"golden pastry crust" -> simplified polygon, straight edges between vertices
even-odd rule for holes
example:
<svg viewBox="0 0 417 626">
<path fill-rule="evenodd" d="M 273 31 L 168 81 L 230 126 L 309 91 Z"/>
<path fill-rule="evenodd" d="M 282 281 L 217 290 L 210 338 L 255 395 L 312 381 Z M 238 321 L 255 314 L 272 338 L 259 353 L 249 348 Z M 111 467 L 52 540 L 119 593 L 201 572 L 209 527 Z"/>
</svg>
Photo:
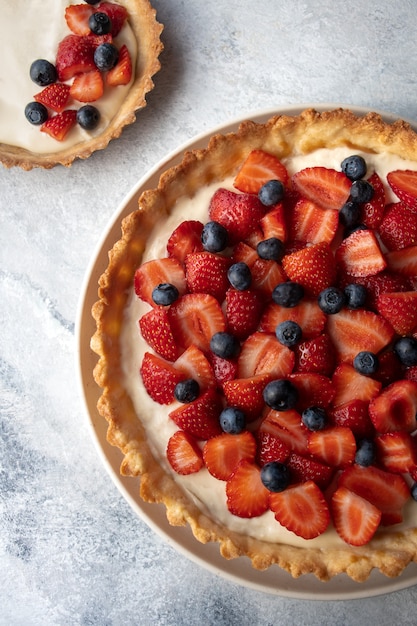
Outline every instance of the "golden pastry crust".
<svg viewBox="0 0 417 626">
<path fill-rule="evenodd" d="M 19 147 L 0 143 L 0 162 L 7 168 L 18 166 L 25 170 L 30 170 L 35 167 L 50 169 L 56 165 L 70 166 L 75 159 L 86 159 L 95 151 L 106 148 L 111 140 L 119 137 L 124 127 L 136 121 L 136 112 L 146 106 L 146 95 L 154 88 L 153 77 L 161 68 L 159 56 L 163 49 L 163 44 L 160 38 L 164 26 L 156 21 L 156 12 L 148 0 L 118 0 L 119 4 L 125 6 L 128 11 L 130 24 L 135 35 L 138 47 L 134 80 L 127 96 L 116 114 L 102 133 L 86 141 L 82 141 L 70 147 L 48 154 L 41 154 L 29 151 Z"/>
<path fill-rule="evenodd" d="M 140 264 L 149 234 L 170 212 L 178 199 L 185 196 L 192 197 L 201 186 L 235 174 L 239 166 L 251 150 L 261 148 L 281 158 L 296 154 L 307 153 L 319 148 L 344 146 L 369 152 L 389 152 L 417 162 L 417 137 L 407 123 L 399 121 L 391 125 L 384 122 L 379 115 L 371 113 L 361 118 L 344 109 L 321 113 L 310 109 L 295 117 L 275 116 L 263 125 L 245 121 L 234 134 L 213 136 L 206 149 L 186 153 L 181 163 L 167 170 L 161 177 L 157 189 L 145 191 L 140 198 L 138 210 L 126 217 L 122 224 L 122 236 L 109 253 L 109 265 L 99 282 L 99 299 L 91 310 L 98 328 L 91 341 L 92 349 L 100 356 L 94 371 L 95 381 L 102 389 L 97 411 L 108 421 L 108 441 L 121 450 L 124 456 L 121 468 L 122 475 L 140 476 L 140 496 L 147 502 L 165 503 L 169 522 L 173 525 L 190 525 L 195 537 L 203 543 L 218 541 L 223 558 L 230 559 L 244 555 L 250 558 L 255 569 L 264 570 L 275 564 L 286 570 L 294 577 L 311 573 L 324 582 L 339 573 L 345 573 L 357 582 L 365 581 L 374 567 L 390 578 L 398 576 L 410 561 L 417 561 L 417 528 L 403 532 L 381 532 L 366 546 L 355 549 L 348 546 L 329 549 L 308 548 L 264 542 L 229 530 L 200 511 L 153 455 L 147 442 L 145 430 L 124 387 L 119 340 L 124 310 L 128 302 L 135 270 Z"/>
</svg>

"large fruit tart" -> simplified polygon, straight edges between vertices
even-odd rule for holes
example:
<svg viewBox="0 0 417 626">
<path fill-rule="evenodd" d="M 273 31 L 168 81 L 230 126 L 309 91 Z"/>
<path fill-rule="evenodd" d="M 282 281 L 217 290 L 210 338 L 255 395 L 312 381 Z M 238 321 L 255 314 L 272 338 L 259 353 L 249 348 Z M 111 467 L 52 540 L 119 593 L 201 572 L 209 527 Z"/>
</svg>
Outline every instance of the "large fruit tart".
<svg viewBox="0 0 417 626">
<path fill-rule="evenodd" d="M 108 268 L 100 279 L 99 300 L 92 309 L 98 327 L 91 345 L 100 358 L 93 374 L 102 391 L 97 410 L 109 422 L 108 441 L 123 451 L 122 474 L 140 477 L 140 495 L 147 502 L 164 502 L 171 525 L 189 524 L 199 542 L 219 541 L 221 553 L 227 560 L 245 554 L 260 571 L 276 563 L 294 576 L 312 572 L 323 581 L 343 571 L 356 581 L 364 581 L 374 567 L 394 578 L 417 556 L 417 458 L 416 435 L 417 381 L 417 137 L 404 121 L 389 125 L 374 113 L 360 118 L 343 109 L 321 114 L 310 109 L 295 117 L 276 116 L 265 124 L 243 123 L 235 134 L 213 136 L 207 149 L 186 153 L 181 164 L 164 173 L 157 189 L 143 192 L 137 210 L 124 220 L 122 237 L 110 252 Z"/>
</svg>

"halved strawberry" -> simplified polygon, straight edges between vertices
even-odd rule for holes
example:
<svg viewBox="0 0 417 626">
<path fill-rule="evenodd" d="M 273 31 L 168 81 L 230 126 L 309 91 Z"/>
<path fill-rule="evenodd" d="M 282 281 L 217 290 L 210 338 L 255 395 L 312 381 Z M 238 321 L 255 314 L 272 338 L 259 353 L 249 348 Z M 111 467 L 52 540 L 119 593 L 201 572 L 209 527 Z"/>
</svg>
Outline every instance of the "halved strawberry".
<svg viewBox="0 0 417 626">
<path fill-rule="evenodd" d="M 417 174 L 415 171 L 407 170 L 395 170 L 387 174 L 387 180 L 390 186 L 399 199 L 403 201 L 413 210 L 417 211 Z"/>
<path fill-rule="evenodd" d="M 378 174 L 375 172 L 368 178 L 368 182 L 373 186 L 374 191 L 372 199 L 368 202 L 361 205 L 360 210 L 360 223 L 362 223 L 370 229 L 376 229 L 379 225 L 384 215 L 386 202 L 384 185 Z"/>
<path fill-rule="evenodd" d="M 323 209 L 316 203 L 306 199 L 302 198 L 294 207 L 289 217 L 289 233 L 290 239 L 303 241 L 309 243 L 318 243 L 323 241 L 330 243 L 334 239 L 339 223 L 339 212 L 335 209 Z"/>
<path fill-rule="evenodd" d="M 279 343 L 275 336 L 267 333 L 255 332 L 246 339 L 242 345 L 241 351 L 238 358 L 238 369 L 237 376 L 240 378 L 247 378 L 261 374 L 268 373 L 273 377 L 278 378 L 285 377 L 293 371 L 295 357 L 293 352 L 288 348 Z"/>
<path fill-rule="evenodd" d="M 260 475 L 260 468 L 254 463 L 244 459 L 238 465 L 226 484 L 227 507 L 232 514 L 244 518 L 250 518 L 260 516 L 268 510 L 269 498 L 269 492 L 263 484 Z"/>
<path fill-rule="evenodd" d="M 308 437 L 309 431 L 302 422 L 300 413 L 294 410 L 282 411 L 278 411 L 270 409 L 266 414 L 259 427 L 259 432 L 267 432 L 281 439 L 287 446 L 291 450 L 299 454 L 303 455 L 307 453 Z"/>
<path fill-rule="evenodd" d="M 272 237 L 275 237 L 279 239 L 284 243 L 287 239 L 288 230 L 284 205 L 280 203 L 271 210 L 267 212 L 260 222 L 260 225 L 263 239 L 268 239 Z"/>
<path fill-rule="evenodd" d="M 235 243 L 238 241 L 246 239 L 258 227 L 259 223 L 266 211 L 266 207 L 263 206 L 256 196 L 248 194 L 241 194 L 221 188 L 215 192 L 210 201 L 209 210 L 209 216 L 210 220 L 217 221 L 227 229 L 230 243 Z"/>
<path fill-rule="evenodd" d="M 389 205 L 386 209 L 385 214 L 378 228 L 378 232 L 383 243 L 388 250 L 399 250 L 408 247 L 417 243 L 417 212 L 412 210 L 404 202 L 398 202 Z"/>
<path fill-rule="evenodd" d="M 181 430 L 177 430 L 170 438 L 167 445 L 167 449 L 166 453 L 168 461 L 175 472 L 181 475 L 187 475 L 198 472 L 204 466 L 202 452 L 197 443 L 192 436 Z"/>
<path fill-rule="evenodd" d="M 356 371 L 352 364 L 346 363 L 341 363 L 335 370 L 332 377 L 333 385 L 335 389 L 335 395 L 333 401 L 333 407 L 340 407 L 346 404 L 355 401 L 362 401 L 367 403 L 379 394 L 382 383 L 368 376 L 363 375 Z"/>
<path fill-rule="evenodd" d="M 180 406 L 169 413 L 169 416 L 177 426 L 197 439 L 207 440 L 218 435 L 222 432 L 219 421 L 219 416 L 222 409 L 221 396 L 212 388 L 209 389 L 192 402 Z"/>
<path fill-rule="evenodd" d="M 179 349 L 174 338 L 169 320 L 167 308 L 163 307 L 155 307 L 141 317 L 139 321 L 139 325 L 142 336 L 148 344 L 157 354 L 170 361 L 174 361 L 179 355 Z"/>
<path fill-rule="evenodd" d="M 58 78 L 62 83 L 72 78 L 77 74 L 91 71 L 96 69 L 94 61 L 94 54 L 95 46 L 92 40 L 88 37 L 83 37 L 72 34 L 65 37 L 60 43 L 58 47 L 55 65 L 58 73 Z"/>
<path fill-rule="evenodd" d="M 189 253 L 185 259 L 185 271 L 188 290 L 194 293 L 206 293 L 211 295 L 220 301 L 223 301 L 227 290 L 230 285 L 227 274 L 230 264 L 230 259 L 224 256 L 206 251 Z"/>
<path fill-rule="evenodd" d="M 178 290 L 181 297 L 186 291 L 186 281 L 183 266 L 174 258 L 167 258 L 169 257 L 147 261 L 136 270 L 134 278 L 134 284 L 135 292 L 138 297 L 152 306 L 157 306 L 153 300 L 152 295 L 153 290 L 159 285 L 165 283 L 173 284 Z"/>
<path fill-rule="evenodd" d="M 199 220 L 187 220 L 180 223 L 174 230 L 170 236 L 167 243 L 167 252 L 169 257 L 174 257 L 183 263 L 186 257 L 189 253 L 200 252 L 204 249 L 203 248 L 201 237 L 204 225 Z"/>
<path fill-rule="evenodd" d="M 417 244 L 401 250 L 388 252 L 385 256 L 389 269 L 394 272 L 406 277 L 413 277 L 417 276 Z"/>
<path fill-rule="evenodd" d="M 184 379 L 184 375 L 170 363 L 157 355 L 147 352 L 145 352 L 140 368 L 140 372 L 144 386 L 149 396 L 156 402 L 160 404 L 171 404 L 174 400 L 174 391 L 177 384 Z"/>
<path fill-rule="evenodd" d="M 246 460 L 252 463 L 255 459 L 256 451 L 256 441 L 252 433 L 246 430 L 238 434 L 223 433 L 208 440 L 205 444 L 203 450 L 203 456 L 204 462 L 210 474 L 219 480 L 227 481 L 236 469 L 241 460 Z"/>
<path fill-rule="evenodd" d="M 393 383 L 387 387 L 377 396 L 371 400 L 369 407 L 369 415 L 376 429 L 380 433 L 385 433 L 397 431 L 411 432 L 415 430 L 417 426 L 416 418 L 417 408 L 417 383 L 410 380 L 401 379 Z"/>
<path fill-rule="evenodd" d="M 339 487 L 333 495 L 331 502 L 331 507 L 333 522 L 337 532 L 344 541 L 349 544 L 355 546 L 363 546 L 371 540 L 379 526 L 381 519 L 381 512 L 378 508 L 362 497 L 344 487 Z"/>
<path fill-rule="evenodd" d="M 292 483 L 306 482 L 312 479 L 321 490 L 326 489 L 333 477 L 335 470 L 334 468 L 306 454 L 302 455 L 292 452 L 289 457 L 287 464 L 290 471 Z"/>
<path fill-rule="evenodd" d="M 54 139 L 58 141 L 63 141 L 69 132 L 75 125 L 77 112 L 74 110 L 67 109 L 51 117 L 44 122 L 40 128 L 41 131 L 49 135 Z"/>
<path fill-rule="evenodd" d="M 332 426 L 319 431 L 310 432 L 308 440 L 308 452 L 329 466 L 342 468 L 354 462 L 356 451 L 356 443 L 354 435 L 350 428 L 342 426 Z"/>
<path fill-rule="evenodd" d="M 316 203 L 324 209 L 334 209 L 339 210 L 348 199 L 350 192 L 351 183 L 344 173 L 329 168 L 321 167 L 310 167 L 302 170 L 296 173 L 292 176 L 292 183 L 294 188 L 304 197 Z"/>
<path fill-rule="evenodd" d="M 70 94 L 72 98 L 80 102 L 86 103 L 93 102 L 101 98 L 104 92 L 104 85 L 102 75 L 98 69 L 76 75 L 70 89 Z"/>
<path fill-rule="evenodd" d="M 296 322 L 301 327 L 303 338 L 307 339 L 316 337 L 321 334 L 324 329 L 327 319 L 327 317 L 320 308 L 315 300 L 305 300 L 300 301 L 298 305 L 288 308 L 272 303 L 267 306 L 261 318 L 259 330 L 265 332 L 274 333 L 276 328 L 280 323 L 290 320 Z"/>
<path fill-rule="evenodd" d="M 67 25 L 72 32 L 77 35 L 87 35 L 91 32 L 89 24 L 89 18 L 96 10 L 88 4 L 69 5 L 65 10 L 65 18 Z"/>
<path fill-rule="evenodd" d="M 238 290 L 230 288 L 226 293 L 225 300 L 225 313 L 228 330 L 239 339 L 242 340 L 246 338 L 257 329 L 264 306 L 261 296 L 257 291 L 251 290 Z"/>
<path fill-rule="evenodd" d="M 250 152 L 240 168 L 234 180 L 234 187 L 243 192 L 257 194 L 262 186 L 267 182 L 271 180 L 279 180 L 285 185 L 288 180 L 288 174 L 286 168 L 276 156 L 259 149 Z"/>
<path fill-rule="evenodd" d="M 208 352 L 208 358 L 211 364 L 217 384 L 221 387 L 226 381 L 236 379 L 237 371 L 237 361 L 233 359 L 227 359 L 220 357 L 212 352 Z"/>
<path fill-rule="evenodd" d="M 260 466 L 270 462 L 276 462 L 285 463 L 290 455 L 291 449 L 287 444 L 277 433 L 275 428 L 268 429 L 269 424 L 267 422 L 264 427 L 260 426 L 256 433 L 257 449 L 256 460 Z"/>
<path fill-rule="evenodd" d="M 392 326 L 397 333 L 401 335 L 406 335 L 411 333 L 417 326 L 417 291 L 408 291 L 404 292 L 386 293 L 379 295 L 377 302 L 377 308 L 379 312 Z"/>
<path fill-rule="evenodd" d="M 132 61 L 130 53 L 126 45 L 124 44 L 120 47 L 118 60 L 115 66 L 106 73 L 106 83 L 112 87 L 129 84 L 133 73 Z"/>
<path fill-rule="evenodd" d="M 110 18 L 112 26 L 111 31 L 112 36 L 115 37 L 118 35 L 124 24 L 128 16 L 128 11 L 124 6 L 110 2 L 101 2 L 98 7 L 98 11 L 105 13 Z"/>
<path fill-rule="evenodd" d="M 368 413 L 369 401 L 357 399 L 353 399 L 338 405 L 328 413 L 330 423 L 336 426 L 349 427 L 357 439 L 373 437 L 375 430 Z M 339 386 L 336 391 L 339 392 Z"/>
<path fill-rule="evenodd" d="M 357 230 L 343 240 L 337 249 L 335 257 L 340 272 L 352 276 L 367 276 L 376 274 L 387 268 L 387 263 L 385 259 L 375 235 L 372 230 Z"/>
<path fill-rule="evenodd" d="M 247 378 L 238 378 L 224 382 L 223 388 L 224 393 L 228 405 L 238 408 L 244 412 L 248 421 L 252 421 L 258 418 L 261 414 L 264 407 L 263 392 L 265 386 L 271 379 L 270 374 L 261 374 Z"/>
<path fill-rule="evenodd" d="M 269 503 L 270 509 L 274 512 L 275 518 L 280 524 L 297 535 L 305 539 L 312 539 L 322 534 L 328 526 L 330 521 L 330 515 L 328 507 L 324 497 L 320 489 L 312 480 L 290 487 L 281 492 L 270 494 Z"/>
<path fill-rule="evenodd" d="M 186 294 L 174 303 L 169 310 L 170 323 L 178 343 L 181 347 L 186 348 L 193 344 L 204 352 L 208 352 L 210 348 L 210 341 L 213 335 L 218 332 L 222 332 L 226 330 L 226 322 L 221 308 L 218 302 L 213 296 L 206 294 L 197 294 Z"/>
<path fill-rule="evenodd" d="M 204 353 L 194 345 L 190 345 L 177 359 L 175 362 L 175 366 L 179 371 L 183 373 L 186 378 L 190 378 L 195 380 L 199 383 L 200 391 L 205 391 L 210 387 L 216 386 L 216 382 L 213 370 L 211 365 Z"/>
<path fill-rule="evenodd" d="M 47 86 L 39 93 L 34 96 L 34 100 L 45 105 L 46 107 L 51 109 L 56 112 L 61 112 L 64 110 L 70 96 L 70 87 L 68 84 L 60 83 L 54 83 Z"/>
<path fill-rule="evenodd" d="M 412 436 L 406 432 L 396 431 L 378 435 L 375 439 L 378 460 L 382 467 L 388 471 L 401 474 L 406 473 L 416 467 L 417 463 L 417 450 L 415 442 Z"/>
<path fill-rule="evenodd" d="M 328 243 L 320 242 L 287 255 L 282 260 L 283 269 L 290 280 L 300 283 L 308 293 L 317 297 L 320 292 L 334 283 L 336 276 L 335 266 L 333 254 Z"/>
<path fill-rule="evenodd" d="M 300 412 L 311 406 L 316 406 L 326 408 L 330 405 L 335 395 L 335 389 L 333 383 L 330 378 L 320 374 L 308 372 L 296 372 L 286 376 L 296 388 L 298 393 L 297 408 Z"/>
<path fill-rule="evenodd" d="M 324 333 L 316 337 L 300 342 L 294 347 L 295 359 L 294 371 L 299 372 L 309 372 L 321 374 L 328 376 L 332 374 L 335 364 L 335 352 L 333 344 L 328 334 Z"/>
</svg>

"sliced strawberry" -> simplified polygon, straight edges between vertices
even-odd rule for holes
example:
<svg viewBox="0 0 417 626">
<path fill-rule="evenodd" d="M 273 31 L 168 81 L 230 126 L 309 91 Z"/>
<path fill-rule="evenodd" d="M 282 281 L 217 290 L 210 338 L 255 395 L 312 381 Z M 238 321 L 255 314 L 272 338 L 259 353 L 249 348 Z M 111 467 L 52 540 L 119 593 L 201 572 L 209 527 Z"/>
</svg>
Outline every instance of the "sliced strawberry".
<svg viewBox="0 0 417 626">
<path fill-rule="evenodd" d="M 368 409 L 369 405 L 369 401 L 357 399 L 353 399 L 337 406 L 329 412 L 329 422 L 335 426 L 347 427 L 350 428 L 356 438 L 360 439 L 365 438 L 371 438 L 374 434 L 374 427 L 369 417 Z"/>
<path fill-rule="evenodd" d="M 386 261 L 373 231 L 367 230 L 357 230 L 343 240 L 339 247 L 337 248 L 335 257 L 340 272 L 352 276 L 367 276 L 376 274 L 384 270 L 387 266 Z"/>
<path fill-rule="evenodd" d="M 224 256 L 205 251 L 188 254 L 185 260 L 185 271 L 188 289 L 194 293 L 206 293 L 212 295 L 220 301 L 223 301 L 227 290 L 230 285 L 227 275 L 228 269 L 230 265 L 230 259 Z"/>
<path fill-rule="evenodd" d="M 394 381 L 369 403 L 369 415 L 376 429 L 380 433 L 387 433 L 397 431 L 411 432 L 415 430 L 417 426 L 416 420 L 417 406 L 417 383 L 410 380 L 402 380 Z"/>
<path fill-rule="evenodd" d="M 331 169 L 323 167 L 311 167 L 301 170 L 292 176 L 292 183 L 295 189 L 304 197 L 316 203 L 324 209 L 334 209 L 339 210 L 348 199 L 350 192 L 351 183 L 344 173 Z"/>
<path fill-rule="evenodd" d="M 223 386 L 224 393 L 228 405 L 238 408 L 244 412 L 248 421 L 252 421 L 258 418 L 261 414 L 264 407 L 263 392 L 265 386 L 271 379 L 270 374 L 262 374 L 248 378 L 238 378 L 231 380 L 225 382 Z"/>
<path fill-rule="evenodd" d="M 185 261 L 186 256 L 190 253 L 199 252 L 203 251 L 203 247 L 201 239 L 203 228 L 203 224 L 197 220 L 189 220 L 181 222 L 175 229 L 170 236 L 167 243 L 167 252 L 169 257 L 174 257 L 182 263 Z"/>
<path fill-rule="evenodd" d="M 34 100 L 45 105 L 48 108 L 56 112 L 62 112 L 65 108 L 70 96 L 70 86 L 63 83 L 54 83 L 47 86 L 39 93 L 34 96 Z"/>
<path fill-rule="evenodd" d="M 262 423 L 256 434 L 257 446 L 257 451 L 256 460 L 260 466 L 270 462 L 276 462 L 285 463 L 290 455 L 290 448 L 280 436 L 276 434 L 276 428 L 268 429 L 268 423 L 262 427 Z"/>
<path fill-rule="evenodd" d="M 412 209 L 417 211 L 417 174 L 415 171 L 407 170 L 395 170 L 387 174 L 387 180 L 390 186 L 399 199 Z"/>
<path fill-rule="evenodd" d="M 405 432 L 396 431 L 378 435 L 375 439 L 377 450 L 377 458 L 382 467 L 388 471 L 401 474 L 406 473 L 416 467 L 417 463 L 417 449 L 414 441 L 411 435 Z"/>
<path fill-rule="evenodd" d="M 284 243 L 287 239 L 287 226 L 284 205 L 280 203 L 271 210 L 267 212 L 260 222 L 260 225 L 263 239 L 268 239 L 274 237 L 278 238 Z"/>
<path fill-rule="evenodd" d="M 180 406 L 169 413 L 169 416 L 177 426 L 197 439 L 207 440 L 218 435 L 222 432 L 219 421 L 219 416 L 222 409 L 221 396 L 212 388 L 209 389 L 192 402 Z"/>
<path fill-rule="evenodd" d="M 236 469 L 228 480 L 226 484 L 227 507 L 232 514 L 244 518 L 250 518 L 260 516 L 268 510 L 269 500 L 269 492 L 263 484 L 261 480 L 259 467 L 252 462 L 243 459 L 238 465 Z"/>
<path fill-rule="evenodd" d="M 354 435 L 349 427 L 335 426 L 318 431 L 310 432 L 308 440 L 308 451 L 314 456 L 329 466 L 342 468 L 354 462 L 356 451 L 356 443 Z"/>
<path fill-rule="evenodd" d="M 288 348 L 279 343 L 275 336 L 266 333 L 256 332 L 250 335 L 242 345 L 241 351 L 238 358 L 238 370 L 237 374 L 239 378 L 247 378 L 261 374 L 268 373 L 273 377 L 278 378 L 285 377 L 292 372 L 294 365 L 294 353 Z"/>
<path fill-rule="evenodd" d="M 210 474 L 219 480 L 227 481 L 236 469 L 241 460 L 246 460 L 250 462 L 254 462 L 256 453 L 256 441 L 252 433 L 248 431 L 244 431 L 238 434 L 223 433 L 208 440 L 204 446 L 203 451 L 203 456 L 204 462 Z"/>
<path fill-rule="evenodd" d="M 290 215 L 289 234 L 290 238 L 294 240 L 298 240 L 309 243 L 318 243 L 324 241 L 330 244 L 336 233 L 339 223 L 339 212 L 335 209 L 324 209 L 314 202 L 306 199 L 302 198 L 295 206 Z"/>
<path fill-rule="evenodd" d="M 283 526 L 297 535 L 305 539 L 312 539 L 322 534 L 328 526 L 330 521 L 330 516 L 328 506 L 320 489 L 312 480 L 290 487 L 279 493 L 270 493 L 269 506 L 275 515 L 275 519 Z"/>
<path fill-rule="evenodd" d="M 335 389 L 335 395 L 333 401 L 333 407 L 339 407 L 354 401 L 362 401 L 367 403 L 379 394 L 381 387 L 380 382 L 368 376 L 363 375 L 356 371 L 352 365 L 347 363 L 341 363 L 335 370 L 332 377 L 333 385 Z"/>
<path fill-rule="evenodd" d="M 89 17 L 96 11 L 93 7 L 87 4 L 69 5 L 65 10 L 65 19 L 68 27 L 75 35 L 87 35 L 91 32 L 89 24 Z"/>
<path fill-rule="evenodd" d="M 218 356 L 211 352 L 208 353 L 208 358 L 211 364 L 217 384 L 221 387 L 225 382 L 229 380 L 233 380 L 237 375 L 237 360 L 227 359 Z"/>
<path fill-rule="evenodd" d="M 77 74 L 91 71 L 96 69 L 94 61 L 94 54 L 95 46 L 92 40 L 88 37 L 83 37 L 72 34 L 65 37 L 59 44 L 55 63 L 59 80 L 64 82 L 72 78 Z"/>
<path fill-rule="evenodd" d="M 324 408 L 328 407 L 334 398 L 335 390 L 333 383 L 329 378 L 320 374 L 312 373 L 303 373 L 297 372 L 286 376 L 296 388 L 298 392 L 297 408 L 301 411 L 311 406 L 316 406 Z"/>
<path fill-rule="evenodd" d="M 234 187 L 243 192 L 257 194 L 262 186 L 267 182 L 271 180 L 279 180 L 285 185 L 288 180 L 288 174 L 286 168 L 277 157 L 260 149 L 257 149 L 250 152 L 240 168 L 234 180 Z"/>
<path fill-rule="evenodd" d="M 365 467 L 354 464 L 344 470 L 339 479 L 339 486 L 347 488 L 368 501 L 376 507 L 382 512 L 381 523 L 385 525 L 400 523 L 403 519 L 402 508 L 409 497 L 409 488 L 403 477 L 380 469 L 373 466 Z"/>
<path fill-rule="evenodd" d="M 170 363 L 164 359 L 151 353 L 146 352 L 141 363 L 140 372 L 144 386 L 149 396 L 156 402 L 160 404 L 171 404 L 174 400 L 174 393 L 175 387 L 180 381 L 184 379 L 184 375 L 180 372 Z"/>
<path fill-rule="evenodd" d="M 360 222 L 371 229 L 376 229 L 379 225 L 384 215 L 386 202 L 385 191 L 382 181 L 375 171 L 368 179 L 368 181 L 373 187 L 374 191 L 372 199 L 368 202 L 361 205 L 360 216 Z"/>
<path fill-rule="evenodd" d="M 379 526 L 381 519 L 381 512 L 378 508 L 362 497 L 344 487 L 339 487 L 333 495 L 331 502 L 331 508 L 334 524 L 337 532 L 344 541 L 349 544 L 355 546 L 363 546 L 371 540 Z"/>
<path fill-rule="evenodd" d="M 287 464 L 290 470 L 292 483 L 306 482 L 312 479 L 321 490 L 325 490 L 333 478 L 334 472 L 334 468 L 311 457 L 312 456 L 302 455 L 292 452 L 289 457 Z"/>
<path fill-rule="evenodd" d="M 386 209 L 385 214 L 378 230 L 381 240 L 388 250 L 399 250 L 408 247 L 417 243 L 417 212 L 412 210 L 404 202 L 397 202 L 389 205 Z"/>
<path fill-rule="evenodd" d="M 336 279 L 334 258 L 328 243 L 320 242 L 287 255 L 282 260 L 283 269 L 290 280 L 300 283 L 309 294 L 316 296 L 324 289 L 333 284 Z"/>
<path fill-rule="evenodd" d="M 179 355 L 179 350 L 174 338 L 169 320 L 167 309 L 164 307 L 155 307 L 141 317 L 139 321 L 139 325 L 142 336 L 148 344 L 157 354 L 170 361 L 174 361 Z"/>
<path fill-rule="evenodd" d="M 238 241 L 246 239 L 252 232 L 256 230 L 260 222 L 266 211 L 266 207 L 263 206 L 256 196 L 248 194 L 240 194 L 221 188 L 214 193 L 211 199 L 209 207 L 209 216 L 210 220 L 217 221 L 227 229 L 230 243 L 235 243 Z"/>
<path fill-rule="evenodd" d="M 113 87 L 123 85 L 128 85 L 132 77 L 133 71 L 131 56 L 127 47 L 124 43 L 120 48 L 118 60 L 115 66 L 106 73 L 106 82 L 108 85 Z"/>
<path fill-rule="evenodd" d="M 136 270 L 134 278 L 134 286 L 136 295 L 141 299 L 153 306 L 157 306 L 153 300 L 152 295 L 153 290 L 159 285 L 165 283 L 173 284 L 177 288 L 180 295 L 184 294 L 186 290 L 186 281 L 183 266 L 174 258 L 162 258 L 146 262 Z"/>
<path fill-rule="evenodd" d="M 225 314 L 229 332 L 235 335 L 238 339 L 242 340 L 246 338 L 257 329 L 264 306 L 262 299 L 259 293 L 251 289 L 242 291 L 230 288 L 226 293 L 225 302 Z"/>
<path fill-rule="evenodd" d="M 301 342 L 294 347 L 295 357 L 295 363 L 294 370 L 297 372 L 308 372 L 322 374 L 326 376 L 330 376 L 334 370 L 335 362 L 335 352 L 333 344 L 328 334 L 324 333 L 316 337 Z"/>
<path fill-rule="evenodd" d="M 173 331 L 178 343 L 181 347 L 186 348 L 193 344 L 204 352 L 208 352 L 210 348 L 210 341 L 213 335 L 218 332 L 222 332 L 226 330 L 226 322 L 222 311 L 218 302 L 213 296 L 206 294 L 187 294 L 172 304 L 169 310 L 170 321 Z"/>
<path fill-rule="evenodd" d="M 291 450 L 299 454 L 303 455 L 307 453 L 308 436 L 309 432 L 302 422 L 300 414 L 296 410 L 281 411 L 277 411 L 270 409 L 261 423 L 259 427 L 259 432 L 267 432 L 281 439 L 287 446 Z"/>
<path fill-rule="evenodd" d="M 316 337 L 321 334 L 324 329 L 327 320 L 327 316 L 323 312 L 315 301 L 304 299 L 296 307 L 286 308 L 274 303 L 267 306 L 261 319 L 259 329 L 264 332 L 274 333 L 276 328 L 280 323 L 290 320 L 295 322 L 301 327 L 303 338 L 307 339 Z"/>
<path fill-rule="evenodd" d="M 327 327 L 327 331 L 336 349 L 338 357 L 341 361 L 351 362 L 358 353 L 362 351 L 369 351 L 376 354 L 388 345 L 394 335 L 394 330 L 384 317 L 363 309 L 353 310 L 343 309 L 338 313 L 328 316 Z"/>
<path fill-rule="evenodd" d="M 216 384 L 214 373 L 211 365 L 207 358 L 201 350 L 194 345 L 190 345 L 175 362 L 175 366 L 179 371 L 183 373 L 186 378 L 190 378 L 196 380 L 198 383 L 201 391 L 205 391 L 210 387 L 214 387 Z"/>
<path fill-rule="evenodd" d="M 104 92 L 104 87 L 102 75 L 98 69 L 79 74 L 75 77 L 70 89 L 70 94 L 72 98 L 80 102 L 86 103 L 93 102 L 101 98 Z"/>
<path fill-rule="evenodd" d="M 49 135 L 54 139 L 58 141 L 63 141 L 69 132 L 75 125 L 77 112 L 74 110 L 64 110 L 45 121 L 40 128 L 41 131 Z"/>
<path fill-rule="evenodd" d="M 385 256 L 389 269 L 394 272 L 406 277 L 413 277 L 417 276 L 417 244 L 401 250 L 388 252 Z"/>
<path fill-rule="evenodd" d="M 98 11 L 105 13 L 110 18 L 112 26 L 111 31 L 112 36 L 115 37 L 118 35 L 124 24 L 128 16 L 128 11 L 124 6 L 110 2 L 101 2 L 98 7 Z"/>
<path fill-rule="evenodd" d="M 177 430 L 170 438 L 167 445 L 167 449 L 166 453 L 168 461 L 175 472 L 181 475 L 187 475 L 198 472 L 204 465 L 201 450 L 192 436 L 181 430 Z"/>
<path fill-rule="evenodd" d="M 392 326 L 397 333 L 401 335 L 406 335 L 411 333 L 417 326 L 417 291 L 408 291 L 406 292 L 384 293 L 379 296 L 377 302 L 377 308 L 379 312 Z"/>
</svg>

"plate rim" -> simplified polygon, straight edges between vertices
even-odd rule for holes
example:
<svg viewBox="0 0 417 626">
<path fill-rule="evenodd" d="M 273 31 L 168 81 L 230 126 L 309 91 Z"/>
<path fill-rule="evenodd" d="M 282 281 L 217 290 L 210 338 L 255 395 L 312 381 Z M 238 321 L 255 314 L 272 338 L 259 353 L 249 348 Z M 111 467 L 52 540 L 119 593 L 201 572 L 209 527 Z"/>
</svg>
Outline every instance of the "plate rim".
<svg viewBox="0 0 417 626">
<path fill-rule="evenodd" d="M 84 275 L 76 312 L 75 333 L 76 344 L 75 361 L 78 388 L 83 404 L 91 437 L 102 463 L 117 489 L 139 518 L 170 546 L 195 563 L 214 574 L 241 586 L 272 595 L 304 600 L 340 601 L 373 597 L 401 590 L 417 584 L 417 564 L 410 564 L 398 578 L 389 579 L 374 570 L 368 580 L 363 583 L 357 583 L 344 574 L 335 577 L 324 584 L 311 574 L 295 579 L 283 569 L 273 566 L 264 572 L 253 569 L 248 558 L 242 557 L 228 561 L 221 557 L 217 543 L 202 544 L 195 539 L 189 527 L 172 527 L 168 523 L 163 505 L 148 504 L 140 499 L 138 486 L 140 479 L 122 476 L 118 470 L 123 457 L 120 450 L 110 445 L 106 439 L 106 422 L 99 414 L 91 396 L 99 397 L 99 388 L 94 381 L 92 367 L 98 356 L 90 349 L 90 339 L 95 326 L 91 313 L 91 306 L 97 299 L 98 278 L 107 266 L 107 253 L 120 236 L 120 223 L 122 218 L 134 209 L 133 205 L 143 190 L 157 184 L 160 175 L 175 161 L 179 161 L 185 151 L 207 145 L 208 140 L 213 134 L 232 132 L 246 119 L 262 123 L 274 115 L 295 115 L 310 107 L 320 111 L 347 108 L 360 116 L 374 110 L 390 123 L 400 118 L 415 127 L 415 122 L 389 112 L 366 107 L 335 103 L 301 103 L 255 111 L 220 124 L 191 138 L 169 152 L 144 174 L 123 198 L 109 219 L 97 242 Z"/>
</svg>

